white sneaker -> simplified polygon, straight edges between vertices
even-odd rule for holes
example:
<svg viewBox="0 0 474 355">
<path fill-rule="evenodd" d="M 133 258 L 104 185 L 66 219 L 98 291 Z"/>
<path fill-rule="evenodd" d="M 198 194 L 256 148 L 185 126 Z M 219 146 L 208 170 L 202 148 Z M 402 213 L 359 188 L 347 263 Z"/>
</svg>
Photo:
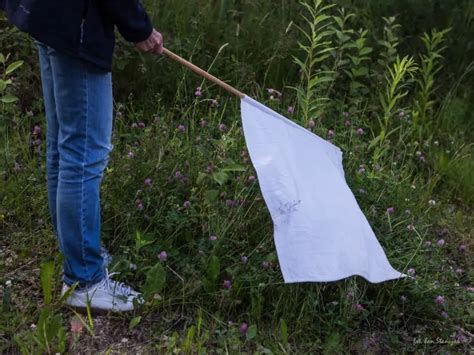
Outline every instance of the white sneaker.
<svg viewBox="0 0 474 355">
<path fill-rule="evenodd" d="M 109 274 L 106 269 L 106 276 L 102 281 L 86 289 L 74 290 L 69 296 L 65 302 L 65 304 L 75 308 L 87 308 L 88 305 L 92 311 L 98 311 L 126 312 L 134 310 L 134 302 L 139 305 L 144 303 L 144 301 L 141 294 L 130 287 L 120 282 L 112 280 L 110 277 L 117 273 Z M 64 284 L 62 290 L 62 295 L 64 295 L 71 287 Z"/>
</svg>

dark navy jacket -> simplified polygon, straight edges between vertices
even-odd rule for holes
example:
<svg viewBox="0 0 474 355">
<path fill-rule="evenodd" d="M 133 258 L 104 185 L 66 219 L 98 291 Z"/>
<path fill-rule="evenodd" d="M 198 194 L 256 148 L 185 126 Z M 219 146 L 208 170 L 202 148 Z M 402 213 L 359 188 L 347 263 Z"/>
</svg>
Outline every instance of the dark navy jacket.
<svg viewBox="0 0 474 355">
<path fill-rule="evenodd" d="M 0 0 L 0 9 L 5 11 L 10 21 L 21 30 L 29 34 L 37 40 L 50 46 L 55 49 L 83 59 L 93 63 L 102 68 L 111 71 L 112 59 L 115 41 L 114 30 L 116 26 L 123 37 L 129 42 L 139 42 L 147 39 L 153 29 L 150 19 L 139 0 Z"/>
</svg>

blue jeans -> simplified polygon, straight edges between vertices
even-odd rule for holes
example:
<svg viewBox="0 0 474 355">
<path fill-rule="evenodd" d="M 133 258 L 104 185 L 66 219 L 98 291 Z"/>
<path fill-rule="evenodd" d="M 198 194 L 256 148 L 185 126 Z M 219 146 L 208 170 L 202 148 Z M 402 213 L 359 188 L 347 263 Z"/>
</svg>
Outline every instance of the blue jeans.
<svg viewBox="0 0 474 355">
<path fill-rule="evenodd" d="M 91 286 L 104 278 L 103 261 L 100 251 L 100 186 L 104 170 L 108 162 L 109 154 L 113 147 L 111 143 L 113 107 L 111 73 L 102 70 L 86 62 L 57 51 L 42 44 L 38 44 L 43 93 L 47 122 L 47 182 L 49 207 L 54 231 L 58 239 L 61 252 L 64 257 L 64 282 L 69 285 L 77 282 L 80 288 Z"/>
</svg>

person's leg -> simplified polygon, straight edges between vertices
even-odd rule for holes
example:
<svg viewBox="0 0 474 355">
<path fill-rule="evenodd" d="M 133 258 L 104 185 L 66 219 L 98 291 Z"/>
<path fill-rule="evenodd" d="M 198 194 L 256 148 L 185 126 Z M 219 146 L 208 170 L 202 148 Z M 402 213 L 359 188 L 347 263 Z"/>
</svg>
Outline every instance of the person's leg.
<svg viewBox="0 0 474 355">
<path fill-rule="evenodd" d="M 56 207 L 57 211 L 57 229 L 65 258 L 64 269 L 64 282 L 68 285 L 78 282 L 81 289 L 98 283 L 104 278 L 103 261 L 100 251 L 100 185 L 104 170 L 108 162 L 108 156 L 112 148 L 111 140 L 112 124 L 112 93 L 111 74 L 101 70 L 88 63 L 53 50 L 49 49 L 57 116 L 59 125 L 58 136 L 59 166 Z"/>
<path fill-rule="evenodd" d="M 47 187 L 48 193 L 48 203 L 54 232 L 57 237 L 57 228 L 56 205 L 58 177 L 59 163 L 58 140 L 58 134 L 59 128 L 57 119 L 56 106 L 54 95 L 54 87 L 53 76 L 51 66 L 51 59 L 48 51 L 48 47 L 42 44 L 38 44 L 39 59 L 41 72 L 42 86 L 47 125 L 46 140 L 47 147 L 46 154 Z"/>
</svg>

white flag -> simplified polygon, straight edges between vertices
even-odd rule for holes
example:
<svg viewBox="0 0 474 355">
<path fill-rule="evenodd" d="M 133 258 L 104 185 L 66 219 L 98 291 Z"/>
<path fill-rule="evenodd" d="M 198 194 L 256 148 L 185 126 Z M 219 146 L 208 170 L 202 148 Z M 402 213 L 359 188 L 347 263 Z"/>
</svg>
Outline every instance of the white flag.
<svg viewBox="0 0 474 355">
<path fill-rule="evenodd" d="M 244 134 L 251 159 L 256 170 L 261 190 L 274 224 L 274 237 L 280 265 L 285 283 L 314 281 L 319 282 L 334 281 L 358 274 L 373 283 L 381 282 L 406 276 L 392 267 L 345 180 L 342 162 L 342 153 L 339 148 L 245 95 L 241 103 Z"/>
</svg>

